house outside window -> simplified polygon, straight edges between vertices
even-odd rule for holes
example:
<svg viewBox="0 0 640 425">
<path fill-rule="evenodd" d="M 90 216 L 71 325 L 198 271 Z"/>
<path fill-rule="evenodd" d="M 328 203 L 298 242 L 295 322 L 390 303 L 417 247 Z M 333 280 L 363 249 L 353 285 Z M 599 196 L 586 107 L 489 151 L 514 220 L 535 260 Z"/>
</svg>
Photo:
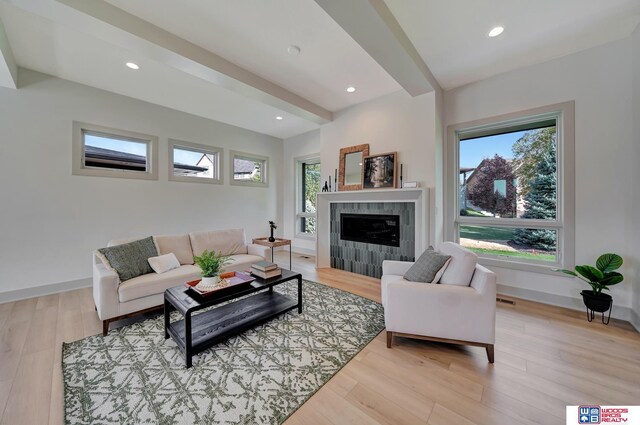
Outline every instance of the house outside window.
<svg viewBox="0 0 640 425">
<path fill-rule="evenodd" d="M 315 237 L 316 231 L 316 194 L 320 192 L 320 158 L 316 156 L 296 159 L 296 211 L 295 222 L 296 233 L 298 237 Z"/>
<path fill-rule="evenodd" d="M 446 157 L 447 189 L 446 222 L 447 239 L 455 241 L 478 254 L 485 264 L 536 271 L 547 271 L 552 267 L 572 267 L 574 260 L 573 190 L 574 182 L 574 155 L 573 102 L 561 104 L 449 127 Z"/>
<path fill-rule="evenodd" d="M 230 151 L 231 163 L 231 185 L 239 185 L 259 187 L 268 187 L 268 158 L 266 157 L 249 153 Z"/>
<path fill-rule="evenodd" d="M 157 157 L 158 138 L 154 136 L 79 122 L 73 122 L 72 174 L 76 175 L 157 180 L 158 176 L 157 166 L 158 162 Z"/>
<path fill-rule="evenodd" d="M 176 181 L 221 184 L 223 183 L 221 168 L 223 149 L 217 147 L 169 139 L 169 180 Z"/>
</svg>

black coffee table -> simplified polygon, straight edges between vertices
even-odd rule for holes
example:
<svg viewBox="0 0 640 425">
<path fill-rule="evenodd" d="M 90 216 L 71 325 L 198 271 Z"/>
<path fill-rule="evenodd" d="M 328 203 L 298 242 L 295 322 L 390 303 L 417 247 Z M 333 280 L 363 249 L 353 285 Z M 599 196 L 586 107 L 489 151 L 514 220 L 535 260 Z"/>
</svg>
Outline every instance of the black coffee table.
<svg viewBox="0 0 640 425">
<path fill-rule="evenodd" d="M 258 324 L 269 320 L 281 314 L 296 308 L 302 314 L 302 274 L 282 268 L 282 275 L 269 279 L 258 278 L 253 282 L 219 291 L 215 294 L 208 297 L 194 295 L 193 291 L 185 286 L 178 286 L 166 290 L 164 294 L 164 307 L 165 339 L 172 338 L 184 353 L 186 369 L 192 367 L 192 356 L 220 342 L 238 334 Z M 298 296 L 296 300 L 274 291 L 272 287 L 295 279 L 298 283 Z M 246 295 L 248 296 L 194 316 L 193 313 Z M 171 310 L 177 310 L 185 319 L 170 323 L 170 314 Z"/>
</svg>

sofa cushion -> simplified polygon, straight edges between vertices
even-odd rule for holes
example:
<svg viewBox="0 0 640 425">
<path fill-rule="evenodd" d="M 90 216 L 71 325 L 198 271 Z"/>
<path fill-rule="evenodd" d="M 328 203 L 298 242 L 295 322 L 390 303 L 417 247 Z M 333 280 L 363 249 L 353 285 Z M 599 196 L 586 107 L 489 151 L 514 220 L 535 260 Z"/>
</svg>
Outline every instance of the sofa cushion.
<svg viewBox="0 0 640 425">
<path fill-rule="evenodd" d="M 463 286 L 469 286 L 472 277 L 474 272 L 477 261 L 477 255 L 471 251 L 453 242 L 444 242 L 438 246 L 438 251 L 443 254 L 451 256 L 450 262 L 440 280 L 440 284 Z"/>
<path fill-rule="evenodd" d="M 245 234 L 243 229 L 234 229 L 230 230 L 226 230 L 199 232 L 190 233 L 189 236 L 194 256 L 200 256 L 206 250 L 213 251 L 217 253 L 220 252 L 224 255 L 243 254 L 247 254 L 247 246 L 245 240 Z"/>
<path fill-rule="evenodd" d="M 152 273 L 138 276 L 120 284 L 118 291 L 118 297 L 120 302 L 125 302 L 152 295 L 158 294 L 162 294 L 166 289 L 183 284 L 189 281 L 201 278 L 201 271 L 197 266 L 191 265 L 183 265 L 176 269 L 171 270 L 161 274 Z"/>
<path fill-rule="evenodd" d="M 189 236 L 190 235 L 184 234 L 182 235 L 174 235 L 154 236 L 155 241 L 160 255 L 174 253 L 181 265 L 190 265 L 194 264 L 193 253 Z"/>
<path fill-rule="evenodd" d="M 169 254 L 161 255 L 156 257 L 152 257 L 148 259 L 149 264 L 154 271 L 158 274 L 161 274 L 166 272 L 180 267 L 180 263 L 174 253 L 167 253 Z"/>
<path fill-rule="evenodd" d="M 223 266 L 223 271 L 245 271 L 250 269 L 251 265 L 264 260 L 262 257 L 256 255 L 244 254 L 235 254 L 230 257 L 228 263 Z"/>
<path fill-rule="evenodd" d="M 148 262 L 148 258 L 157 256 L 158 252 L 151 236 L 136 241 L 110 247 L 98 249 L 98 253 L 103 254 L 101 258 L 107 267 L 115 271 L 118 275 L 121 281 L 125 281 L 141 275 L 154 272 Z"/>
<path fill-rule="evenodd" d="M 432 248 L 434 247 L 430 247 L 422 253 L 422 254 L 408 270 L 404 275 L 404 278 L 409 281 L 429 283 L 438 283 L 439 280 L 444 272 L 451 257 L 451 256 L 439 253 Z"/>
</svg>

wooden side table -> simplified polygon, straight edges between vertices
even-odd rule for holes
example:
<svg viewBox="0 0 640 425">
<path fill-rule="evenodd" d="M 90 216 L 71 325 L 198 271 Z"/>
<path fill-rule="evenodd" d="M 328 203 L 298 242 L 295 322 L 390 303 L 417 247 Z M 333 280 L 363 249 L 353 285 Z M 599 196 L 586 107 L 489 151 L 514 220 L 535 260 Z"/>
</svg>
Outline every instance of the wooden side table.
<svg viewBox="0 0 640 425">
<path fill-rule="evenodd" d="M 275 242 L 270 242 L 268 237 L 261 238 L 253 238 L 252 243 L 269 247 L 271 248 L 272 258 L 272 262 L 274 262 L 274 247 L 287 246 L 288 244 L 289 248 L 290 266 L 289 270 L 291 271 L 292 263 L 291 240 L 280 238 L 275 238 Z"/>
</svg>

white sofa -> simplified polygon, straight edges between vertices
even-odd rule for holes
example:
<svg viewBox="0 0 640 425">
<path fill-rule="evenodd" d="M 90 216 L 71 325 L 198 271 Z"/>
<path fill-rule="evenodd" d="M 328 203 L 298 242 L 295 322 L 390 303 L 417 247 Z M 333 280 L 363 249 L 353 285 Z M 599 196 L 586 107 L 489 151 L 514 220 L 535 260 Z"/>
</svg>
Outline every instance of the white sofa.
<svg viewBox="0 0 640 425">
<path fill-rule="evenodd" d="M 494 358 L 496 296 L 496 277 L 494 273 L 482 266 L 475 263 L 476 255 L 455 243 L 446 242 L 438 246 L 438 250 L 453 257 L 442 277 L 447 283 L 435 284 L 406 281 L 403 276 L 414 262 L 384 261 L 381 281 L 382 297 L 387 335 L 387 347 L 391 347 L 394 336 L 398 336 L 485 347 L 489 362 L 493 364 Z"/>
<path fill-rule="evenodd" d="M 151 273 L 143 275 L 121 282 L 117 273 L 106 267 L 98 256 L 94 254 L 93 275 L 93 295 L 97 313 L 103 324 L 103 335 L 107 335 L 110 322 L 160 308 L 164 304 L 163 294 L 166 289 L 200 278 L 201 272 L 198 266 L 194 265 L 193 256 L 202 254 L 205 249 L 210 251 L 221 252 L 225 255 L 230 255 L 230 263 L 224 266 L 223 271 L 244 271 L 253 263 L 267 259 L 269 247 L 246 243 L 244 229 L 228 230 L 213 231 L 167 236 L 154 236 L 153 238 L 160 255 L 174 253 L 180 262 L 180 267 L 161 274 Z M 108 246 L 114 246 L 134 241 L 142 238 L 129 238 L 109 241 Z"/>
</svg>

